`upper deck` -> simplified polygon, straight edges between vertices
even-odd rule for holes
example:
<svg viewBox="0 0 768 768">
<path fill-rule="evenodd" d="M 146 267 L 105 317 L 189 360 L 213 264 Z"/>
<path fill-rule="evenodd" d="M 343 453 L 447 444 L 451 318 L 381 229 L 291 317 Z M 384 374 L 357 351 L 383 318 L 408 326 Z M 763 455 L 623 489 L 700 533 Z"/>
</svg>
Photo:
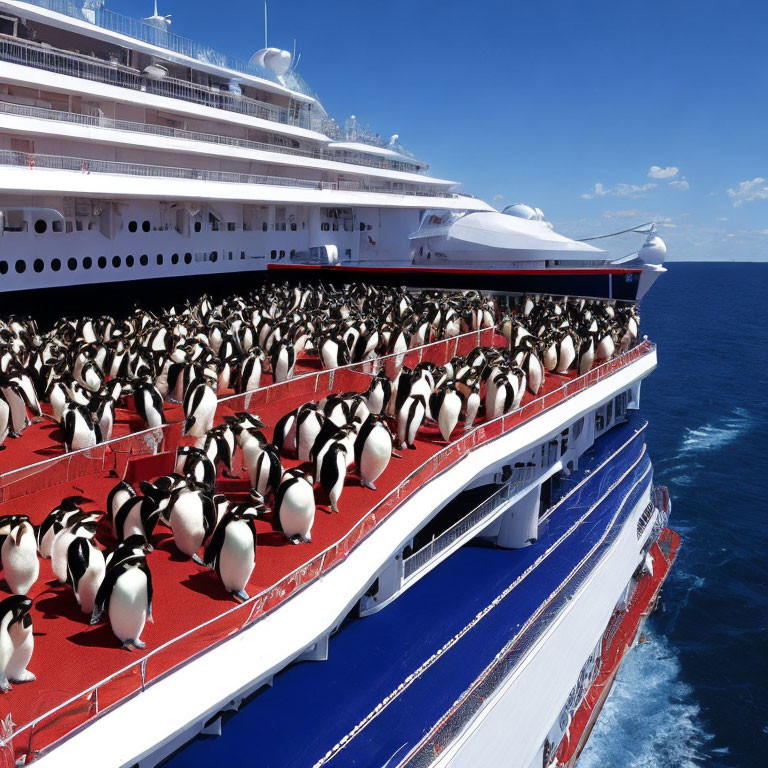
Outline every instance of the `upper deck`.
<svg viewBox="0 0 768 768">
<path fill-rule="evenodd" d="M 248 590 L 254 597 L 235 607 L 213 574 L 185 560 L 180 561 L 169 536 L 156 537 L 156 548 L 149 558 L 155 589 L 156 622 L 145 629 L 146 650 L 128 662 L 108 626 L 89 627 L 67 588 L 50 583 L 50 563 L 44 562 L 36 588 L 33 615 L 37 646 L 30 667 L 37 675 L 37 682 L 17 686 L 0 700 L 3 718 L 10 713 L 14 724 L 5 736 L 6 754 L 29 759 L 191 659 L 272 614 L 274 609 L 345 561 L 354 548 L 370 538 L 407 501 L 432 480 L 449 478 L 445 471 L 473 461 L 472 456 L 536 420 L 544 430 L 558 430 L 563 418 L 557 408 L 606 386 L 600 397 L 613 396 L 634 377 L 645 375 L 656 361 L 654 347 L 646 342 L 583 375 L 549 376 L 538 398 L 527 394 L 521 408 L 477 427 L 446 445 L 433 428 L 424 427 L 416 441 L 417 449 L 390 463 L 375 493 L 347 480 L 338 515 L 327 515 L 319 505 L 311 544 L 289 548 L 264 520 L 259 522 L 256 567 Z M 37 523 L 64 496 L 80 491 L 95 501 L 86 508 L 100 509 L 118 474 L 135 482 L 168 471 L 174 447 L 181 441 L 181 424 L 174 423 L 3 475 L 0 479 L 0 513 L 25 511 Z M 290 408 L 334 391 L 366 390 L 372 368 L 360 365 L 309 374 L 244 395 L 220 401 L 218 417 L 241 409 L 257 413 L 270 425 Z M 438 365 L 486 340 L 474 334 L 408 352 L 404 364 L 412 366 L 426 359 Z M 219 487 L 235 499 L 246 490 L 247 481 L 219 479 Z M 112 533 L 100 530 L 99 539 L 108 543 Z M 366 589 L 364 583 L 347 585 L 356 592 Z M 628 376 L 606 381 L 625 370 Z M 59 664 L 64 655 L 69 663 Z"/>
</svg>

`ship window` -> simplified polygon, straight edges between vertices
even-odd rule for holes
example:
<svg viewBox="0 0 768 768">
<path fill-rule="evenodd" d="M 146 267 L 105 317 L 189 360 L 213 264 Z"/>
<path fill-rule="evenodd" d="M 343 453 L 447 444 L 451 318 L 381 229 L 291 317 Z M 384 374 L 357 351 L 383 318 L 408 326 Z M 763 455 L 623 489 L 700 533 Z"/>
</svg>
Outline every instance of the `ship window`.
<svg viewBox="0 0 768 768">
<path fill-rule="evenodd" d="M 70 271 L 75 271 L 77 267 L 77 259 L 73 257 L 70 257 L 67 262 L 67 266 Z"/>
<path fill-rule="evenodd" d="M 290 225 L 291 232 L 292 231 L 297 231 L 297 224 L 294 222 L 293 221 Z"/>
<path fill-rule="evenodd" d="M 44 268 L 44 264 L 43 260 L 39 258 L 34 260 L 33 264 L 33 268 L 36 273 L 38 273 L 42 272 Z"/>
<path fill-rule="evenodd" d="M 66 232 L 70 234 L 73 230 L 73 225 L 71 221 L 67 220 L 66 223 Z"/>
<path fill-rule="evenodd" d="M 4 261 L 0 261 L 0 274 L 5 275 L 8 271 L 8 265 L 7 261 L 3 260 Z"/>
<path fill-rule="evenodd" d="M 201 232 L 202 226 L 201 222 L 197 220 L 194 224 L 194 231 L 197 233 Z"/>
<path fill-rule="evenodd" d="M 186 254 L 185 252 L 184 260 L 185 264 L 191 264 L 192 258 L 192 254 L 188 252 Z"/>
<path fill-rule="evenodd" d="M 229 222 L 228 221 L 227 226 L 228 231 L 236 231 L 236 222 Z"/>
<path fill-rule="evenodd" d="M 151 227 L 150 221 L 146 220 L 144 220 L 142 224 L 142 228 L 143 232 L 147 233 L 150 231 Z"/>
<path fill-rule="evenodd" d="M 583 417 L 577 421 L 573 426 L 573 434 L 575 441 L 579 438 L 582 432 L 584 424 L 584 419 Z"/>
<path fill-rule="evenodd" d="M 121 256 L 117 255 L 113 257 L 112 262 L 112 266 L 115 268 L 119 268 L 121 265 Z"/>
<path fill-rule="evenodd" d="M 267 222 L 263 222 L 262 227 L 262 231 L 266 232 L 268 230 L 268 226 Z"/>
<path fill-rule="evenodd" d="M 17 273 L 22 274 L 25 272 L 26 268 L 26 262 L 23 260 L 17 260 L 15 264 L 15 269 Z"/>
<path fill-rule="evenodd" d="M 58 233 L 63 232 L 64 226 L 64 222 L 58 220 L 52 221 L 52 231 Z"/>
<path fill-rule="evenodd" d="M 144 254 L 140 256 L 140 262 L 141 266 L 147 266 L 148 264 L 148 255 Z"/>
<path fill-rule="evenodd" d="M 156 260 L 157 265 L 163 265 L 163 263 L 164 257 L 163 259 L 163 254 L 157 254 L 156 259 Z"/>
<path fill-rule="evenodd" d="M 107 262 L 107 258 L 102 256 L 101 258 L 100 256 L 97 263 L 99 268 L 102 269 L 106 268 Z"/>
<path fill-rule="evenodd" d="M 210 255 L 209 260 L 212 262 L 216 262 L 218 258 L 218 252 L 214 251 L 210 253 Z"/>
<path fill-rule="evenodd" d="M 610 425 L 612 421 L 613 415 L 613 401 L 610 401 L 607 406 L 607 414 L 606 423 Z"/>
<path fill-rule="evenodd" d="M 364 222 L 360 222 L 359 229 L 360 227 L 360 231 L 365 231 L 365 224 Z"/>
<path fill-rule="evenodd" d="M 75 225 L 76 231 L 83 231 L 83 223 L 80 219 L 76 219 L 75 221 Z"/>
<path fill-rule="evenodd" d="M 179 259 L 179 255 L 177 253 L 173 253 L 171 257 L 171 263 L 174 265 L 178 264 Z"/>
<path fill-rule="evenodd" d="M 280 250 L 280 253 L 279 258 L 282 259 L 285 257 L 285 252 L 284 250 Z"/>
<path fill-rule="evenodd" d="M 129 222 L 128 227 L 129 232 L 134 233 L 137 231 L 138 226 L 136 221 L 133 220 Z"/>
<path fill-rule="evenodd" d="M 58 272 L 59 271 L 61 267 L 61 263 L 60 259 L 56 258 L 54 258 L 51 262 L 51 268 L 54 272 Z"/>
<path fill-rule="evenodd" d="M 330 225 L 326 222 L 325 222 L 321 224 L 321 231 L 329 231 L 330 229 Z"/>
<path fill-rule="evenodd" d="M 133 267 L 134 263 L 134 259 L 133 255 L 128 255 L 126 258 L 125 262 L 126 266 L 130 268 Z"/>
<path fill-rule="evenodd" d="M 89 270 L 92 266 L 92 262 L 93 264 L 91 257 L 85 257 L 82 262 L 82 265 L 84 269 Z"/>
<path fill-rule="evenodd" d="M 338 222 L 336 221 L 334 221 L 332 227 L 333 231 L 338 231 L 339 227 Z"/>
<path fill-rule="evenodd" d="M 241 251 L 240 256 L 241 260 L 245 259 L 245 251 Z"/>
<path fill-rule="evenodd" d="M 346 249 L 345 253 L 346 257 L 351 259 L 352 255 L 352 250 L 350 249 Z"/>
<path fill-rule="evenodd" d="M 290 258 L 292 259 L 294 258 L 296 253 L 295 249 L 291 249 L 290 254 Z"/>
<path fill-rule="evenodd" d="M 37 219 L 34 224 L 34 229 L 37 234 L 44 234 L 47 230 L 47 222 L 43 219 Z"/>
</svg>

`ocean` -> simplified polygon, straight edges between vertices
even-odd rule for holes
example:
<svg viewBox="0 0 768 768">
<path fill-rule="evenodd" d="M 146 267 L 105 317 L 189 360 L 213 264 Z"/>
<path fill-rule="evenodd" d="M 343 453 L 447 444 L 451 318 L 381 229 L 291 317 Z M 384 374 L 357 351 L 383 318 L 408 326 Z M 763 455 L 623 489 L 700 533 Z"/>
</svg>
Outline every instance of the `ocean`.
<svg viewBox="0 0 768 768">
<path fill-rule="evenodd" d="M 682 536 L 682 548 L 662 594 L 660 606 L 647 625 L 648 643 L 635 648 L 625 661 L 578 768 L 684 768 L 704 766 L 715 768 L 744 768 L 768 764 L 768 471 L 761 466 L 768 418 L 768 350 L 765 295 L 768 288 L 768 264 L 672 263 L 641 305 L 641 331 L 658 343 L 659 367 L 642 387 L 641 413 L 649 419 L 648 446 L 655 465 L 655 483 L 668 485 L 673 500 L 672 525 Z"/>
<path fill-rule="evenodd" d="M 577 768 L 750 768 L 768 761 L 768 638 L 768 472 L 760 466 L 768 417 L 768 404 L 765 290 L 768 286 L 768 264 L 672 264 L 652 289 L 641 308 L 641 332 L 659 344 L 659 367 L 642 386 L 641 414 L 650 421 L 647 440 L 655 468 L 655 483 L 668 485 L 673 499 L 672 525 L 682 536 L 682 549 L 646 631 L 649 642 L 634 649 L 627 657 Z M 247 709 L 226 726 L 222 738 L 194 743 L 169 763 L 176 768 L 210 764 L 213 752 L 220 763 L 237 762 L 237 755 L 252 748 Z"/>
</svg>

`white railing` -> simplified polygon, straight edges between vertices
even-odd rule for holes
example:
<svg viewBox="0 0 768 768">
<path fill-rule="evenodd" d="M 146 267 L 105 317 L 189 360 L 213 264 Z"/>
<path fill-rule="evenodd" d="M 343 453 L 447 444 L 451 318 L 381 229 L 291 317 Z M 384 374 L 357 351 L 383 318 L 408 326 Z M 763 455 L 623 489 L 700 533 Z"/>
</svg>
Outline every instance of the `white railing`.
<svg viewBox="0 0 768 768">
<path fill-rule="evenodd" d="M 454 197 L 455 195 L 427 188 L 395 189 L 371 185 L 364 182 L 329 182 L 278 176 L 222 171 L 205 170 L 101 160 L 88 158 L 26 153 L 0 149 L 0 165 L 26 166 L 32 169 L 38 168 L 81 172 L 86 174 L 95 173 L 208 181 L 227 183 L 250 184 L 322 190 L 359 191 L 398 195 L 441 197 Z"/>
<path fill-rule="evenodd" d="M 281 85 L 314 98 L 314 93 L 299 74 L 290 70 L 280 78 L 277 74 L 263 66 L 218 52 L 200 43 L 180 36 L 141 20 L 135 19 L 104 8 L 102 3 L 92 1 L 89 8 L 85 2 L 77 5 L 69 0 L 23 0 L 24 2 L 71 17 L 120 34 L 184 55 L 202 62 L 258 77 Z"/>
<path fill-rule="evenodd" d="M 499 489 L 492 495 L 473 509 L 451 527 L 435 538 L 426 546 L 403 560 L 405 580 L 420 570 L 436 556 L 452 545 L 456 541 L 472 530 L 480 523 L 495 512 L 515 495 L 531 483 L 536 473 L 536 467 L 516 468 L 515 473 L 519 479 L 511 481 Z"/>
</svg>

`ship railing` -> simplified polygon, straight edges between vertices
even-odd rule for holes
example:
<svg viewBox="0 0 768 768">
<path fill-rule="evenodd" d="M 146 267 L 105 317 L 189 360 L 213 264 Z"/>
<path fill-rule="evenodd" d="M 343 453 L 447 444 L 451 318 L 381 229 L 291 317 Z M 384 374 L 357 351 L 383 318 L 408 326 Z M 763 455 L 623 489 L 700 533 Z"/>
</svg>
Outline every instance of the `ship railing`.
<svg viewBox="0 0 768 768">
<path fill-rule="evenodd" d="M 530 485 L 537 473 L 537 467 L 529 467 L 515 468 L 513 475 L 514 479 L 500 488 L 440 535 L 436 536 L 430 543 L 403 560 L 403 575 L 404 581 L 417 573 L 436 557 L 479 526 L 481 522 L 503 507 L 509 500 Z"/>
<path fill-rule="evenodd" d="M 654 351 L 655 345 L 645 340 L 635 347 L 579 376 L 517 410 L 480 425 L 440 450 L 420 465 L 361 518 L 347 534 L 275 584 L 240 604 L 149 651 L 141 658 L 68 699 L 42 715 L 24 723 L 16 723 L 0 739 L 0 756 L 3 749 L 15 759 L 39 754 L 65 736 L 182 665 L 251 626 L 285 601 L 341 562 L 394 510 L 406 499 L 471 452 L 574 396 Z M 370 380 L 372 369 L 369 362 L 305 376 L 225 400 L 253 413 L 262 403 L 337 388 L 347 391 Z M 444 361 L 451 358 L 450 349 L 460 349 L 462 338 L 470 343 L 460 355 L 483 342 L 485 331 L 477 331 L 463 337 L 456 337 L 422 349 L 433 355 L 438 345 L 443 345 Z M 171 424 L 165 429 L 167 447 L 176 445 L 181 434 L 182 424 Z M 552 619 L 568 598 L 558 594 L 545 607 Z M 400 363 L 411 367 L 421 354 L 412 349 Z M 23 713 L 13 712 L 12 717 L 21 721 Z"/>
<path fill-rule="evenodd" d="M 11 150 L 0 150 L 0 165 L 25 166 L 32 170 L 40 168 L 57 170 L 76 171 L 86 174 L 90 173 L 179 179 L 300 188 L 315 190 L 336 190 L 437 197 L 454 197 L 454 195 L 427 188 L 395 189 L 371 185 L 362 181 L 329 182 L 278 176 L 164 166 L 44 154 L 18 152 Z"/>
<path fill-rule="evenodd" d="M 425 169 L 399 161 L 387 161 L 361 155 L 353 157 L 340 153 L 324 150 L 314 150 L 295 148 L 273 143 L 254 141 L 228 136 L 146 123 L 110 118 L 106 116 L 76 113 L 3 101 L 0 93 L 0 112 L 13 115 L 122 131 L 156 135 L 248 149 L 271 152 L 293 156 L 341 163 L 424 175 Z"/>
<path fill-rule="evenodd" d="M 299 74 L 289 70 L 281 79 L 278 75 L 265 67 L 218 52 L 200 43 L 175 34 L 145 21 L 132 18 L 105 8 L 99 3 L 83 3 L 79 5 L 69 0 L 22 0 L 27 3 L 83 21 L 113 32 L 159 47 L 164 48 L 208 64 L 251 75 L 273 82 L 314 98 L 315 94 Z"/>
<path fill-rule="evenodd" d="M 66 75 L 162 96 L 179 99 L 210 107 L 243 114 L 270 121 L 310 129 L 311 124 L 307 114 L 280 107 L 227 91 L 166 77 L 161 80 L 153 80 L 143 76 L 138 70 L 94 57 L 62 51 L 43 44 L 20 40 L 16 38 L 0 37 L 0 60 Z"/>
</svg>

